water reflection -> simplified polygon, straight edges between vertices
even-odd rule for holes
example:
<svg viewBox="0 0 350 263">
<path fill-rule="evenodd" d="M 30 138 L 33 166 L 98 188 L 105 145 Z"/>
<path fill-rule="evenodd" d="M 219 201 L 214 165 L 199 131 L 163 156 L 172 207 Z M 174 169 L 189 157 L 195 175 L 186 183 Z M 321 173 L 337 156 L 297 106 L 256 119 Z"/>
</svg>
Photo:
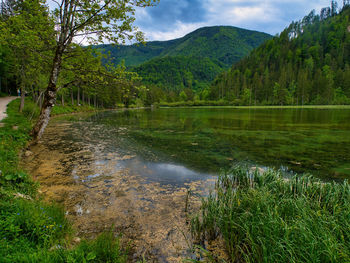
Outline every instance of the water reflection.
<svg viewBox="0 0 350 263">
<path fill-rule="evenodd" d="M 133 158 L 128 157 L 127 159 L 120 158 L 117 163 L 113 161 L 104 159 L 104 160 L 95 160 L 96 170 L 102 170 L 106 167 L 113 167 L 109 174 L 114 174 L 122 171 L 126 169 L 132 174 L 141 176 L 147 182 L 156 182 L 167 185 L 179 186 L 192 181 L 203 180 L 210 178 L 214 178 L 215 175 L 213 174 L 204 173 L 192 170 L 182 165 L 170 163 L 152 162 L 148 162 L 138 157 L 131 157 Z M 84 179 L 82 179 L 82 182 L 86 182 L 95 179 L 105 174 L 99 173 L 94 173 L 89 175 Z M 77 178 L 76 171 L 73 169 L 72 174 L 75 179 Z"/>
<path fill-rule="evenodd" d="M 206 173 L 197 172 L 193 170 L 186 168 L 185 166 L 168 163 L 145 162 L 140 159 L 136 158 L 135 159 L 129 160 L 124 161 L 124 167 L 128 168 L 132 174 L 137 174 L 149 180 L 165 184 L 177 185 L 186 183 L 197 180 L 205 180 L 214 176 Z"/>
</svg>

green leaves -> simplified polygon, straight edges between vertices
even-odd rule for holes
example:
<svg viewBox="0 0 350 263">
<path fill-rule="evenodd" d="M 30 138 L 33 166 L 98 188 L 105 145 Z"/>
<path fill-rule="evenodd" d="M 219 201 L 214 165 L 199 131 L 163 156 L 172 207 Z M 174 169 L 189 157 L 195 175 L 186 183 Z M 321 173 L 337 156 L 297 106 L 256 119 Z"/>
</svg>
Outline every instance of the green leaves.
<svg viewBox="0 0 350 263">
<path fill-rule="evenodd" d="M 29 176 L 25 173 L 20 171 L 18 173 L 18 171 L 14 173 L 7 174 L 4 176 L 5 180 L 10 181 L 12 181 L 17 182 L 26 180 L 28 177 Z"/>
</svg>

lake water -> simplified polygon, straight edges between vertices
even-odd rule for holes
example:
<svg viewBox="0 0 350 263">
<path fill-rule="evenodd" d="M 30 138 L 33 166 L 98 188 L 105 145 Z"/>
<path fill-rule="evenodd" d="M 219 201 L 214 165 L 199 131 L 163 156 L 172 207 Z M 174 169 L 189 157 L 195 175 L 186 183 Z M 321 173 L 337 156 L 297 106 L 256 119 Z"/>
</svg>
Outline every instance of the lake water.
<svg viewBox="0 0 350 263">
<path fill-rule="evenodd" d="M 132 262 L 138 262 L 143 256 L 151 262 L 179 262 L 194 255 L 190 251 L 191 237 L 188 226 L 190 215 L 198 211 L 201 204 L 201 196 L 206 195 L 214 185 L 217 173 L 238 163 L 253 166 L 277 168 L 289 173 L 311 173 L 326 180 L 350 178 L 350 109 L 248 109 L 226 108 L 181 108 L 173 109 L 110 111 L 93 114 L 75 114 L 53 118 L 45 131 L 41 144 L 33 145 L 30 149 L 33 153 L 22 160 L 22 166 L 29 171 L 40 184 L 42 193 L 46 200 L 58 202 L 64 206 L 68 217 L 72 221 L 79 237 L 93 237 L 103 231 L 112 227 L 116 233 L 123 233 L 123 240 L 132 244 L 130 255 Z"/>
<path fill-rule="evenodd" d="M 118 146 L 133 154 L 137 155 L 140 161 L 156 173 L 148 176 L 162 180 L 182 180 L 186 175 L 191 179 L 199 176 L 219 173 L 221 169 L 226 169 L 237 163 L 242 163 L 255 166 L 271 167 L 294 173 L 310 173 L 316 176 L 329 179 L 350 178 L 350 109 L 283 109 L 279 108 L 269 109 L 207 108 L 182 108 L 178 109 L 137 110 L 100 113 L 86 120 L 85 124 L 80 123 L 75 125 L 100 127 L 94 136 L 100 140 L 109 140 L 113 148 L 113 142 L 118 141 Z"/>
</svg>

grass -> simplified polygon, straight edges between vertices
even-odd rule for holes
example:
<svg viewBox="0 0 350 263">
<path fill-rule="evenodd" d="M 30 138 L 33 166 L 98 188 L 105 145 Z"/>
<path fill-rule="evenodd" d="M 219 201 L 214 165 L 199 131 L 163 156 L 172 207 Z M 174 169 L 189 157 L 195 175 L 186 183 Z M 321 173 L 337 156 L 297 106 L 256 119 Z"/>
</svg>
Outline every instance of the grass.
<svg viewBox="0 0 350 263">
<path fill-rule="evenodd" d="M 217 181 L 215 192 L 203 200 L 202 204 L 201 213 L 193 218 L 191 223 L 192 233 L 199 243 L 204 244 L 205 239 L 210 242 L 216 239 L 224 240 L 226 250 L 231 262 L 346 262 L 350 262 L 350 186 L 346 181 L 342 183 L 324 183 L 309 176 L 297 176 L 286 179 L 277 171 L 270 170 L 260 174 L 243 167 L 235 167 L 227 173 L 222 174 Z"/>
<path fill-rule="evenodd" d="M 212 106 L 232 106 L 232 103 L 227 101 L 221 100 L 215 101 L 211 101 L 202 100 L 198 101 L 188 101 L 170 102 L 161 102 L 156 106 L 165 107 L 193 107 Z"/>
<path fill-rule="evenodd" d="M 38 184 L 32 181 L 30 176 L 18 167 L 20 150 L 24 148 L 31 138 L 28 134 L 32 127 L 33 121 L 39 113 L 39 108 L 33 103 L 27 100 L 22 114 L 18 113 L 19 99 L 9 103 L 7 110 L 8 117 L 3 122 L 5 127 L 0 127 L 0 262 L 98 262 L 127 262 L 127 252 L 119 245 L 119 238 L 110 231 L 103 233 L 95 240 L 83 241 L 77 246 L 72 246 L 73 230 L 65 217 L 63 208 L 55 204 L 49 204 L 41 201 L 37 193 Z"/>
<path fill-rule="evenodd" d="M 97 109 L 92 106 L 84 105 L 79 106 L 75 105 L 66 104 L 65 106 L 57 105 L 56 104 L 54 108 L 53 106 L 52 113 L 51 113 L 54 117 L 54 115 L 67 114 L 81 112 L 87 112 L 94 111 Z"/>
<path fill-rule="evenodd" d="M 213 107 L 217 108 L 221 108 L 244 109 L 350 109 L 350 105 L 302 105 L 304 106 L 298 105 L 288 105 L 282 106 L 278 105 L 256 106 L 240 106 L 230 105 L 227 103 L 223 103 L 220 101 L 200 101 L 194 102 L 190 101 L 188 102 L 160 103 L 158 106 L 162 108 L 171 108 L 175 107 L 182 108 L 213 108 Z"/>
</svg>

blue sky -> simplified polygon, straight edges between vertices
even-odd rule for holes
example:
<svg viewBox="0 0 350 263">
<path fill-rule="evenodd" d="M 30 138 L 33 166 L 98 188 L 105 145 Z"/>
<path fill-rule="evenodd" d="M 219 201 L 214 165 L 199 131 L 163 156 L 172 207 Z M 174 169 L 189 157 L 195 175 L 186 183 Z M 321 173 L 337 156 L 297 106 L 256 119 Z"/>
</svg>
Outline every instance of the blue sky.
<svg viewBox="0 0 350 263">
<path fill-rule="evenodd" d="M 160 3 L 155 7 L 142 8 L 137 10 L 136 17 L 136 24 L 146 35 L 147 40 L 167 40 L 181 37 L 190 32 L 196 29 L 204 26 L 227 25 L 265 32 L 274 35 L 280 32 L 293 21 L 301 19 L 313 9 L 319 12 L 322 7 L 329 6 L 331 0 L 232 0 L 160 0 Z M 342 1 L 338 0 L 339 6 L 342 6 Z"/>
</svg>

